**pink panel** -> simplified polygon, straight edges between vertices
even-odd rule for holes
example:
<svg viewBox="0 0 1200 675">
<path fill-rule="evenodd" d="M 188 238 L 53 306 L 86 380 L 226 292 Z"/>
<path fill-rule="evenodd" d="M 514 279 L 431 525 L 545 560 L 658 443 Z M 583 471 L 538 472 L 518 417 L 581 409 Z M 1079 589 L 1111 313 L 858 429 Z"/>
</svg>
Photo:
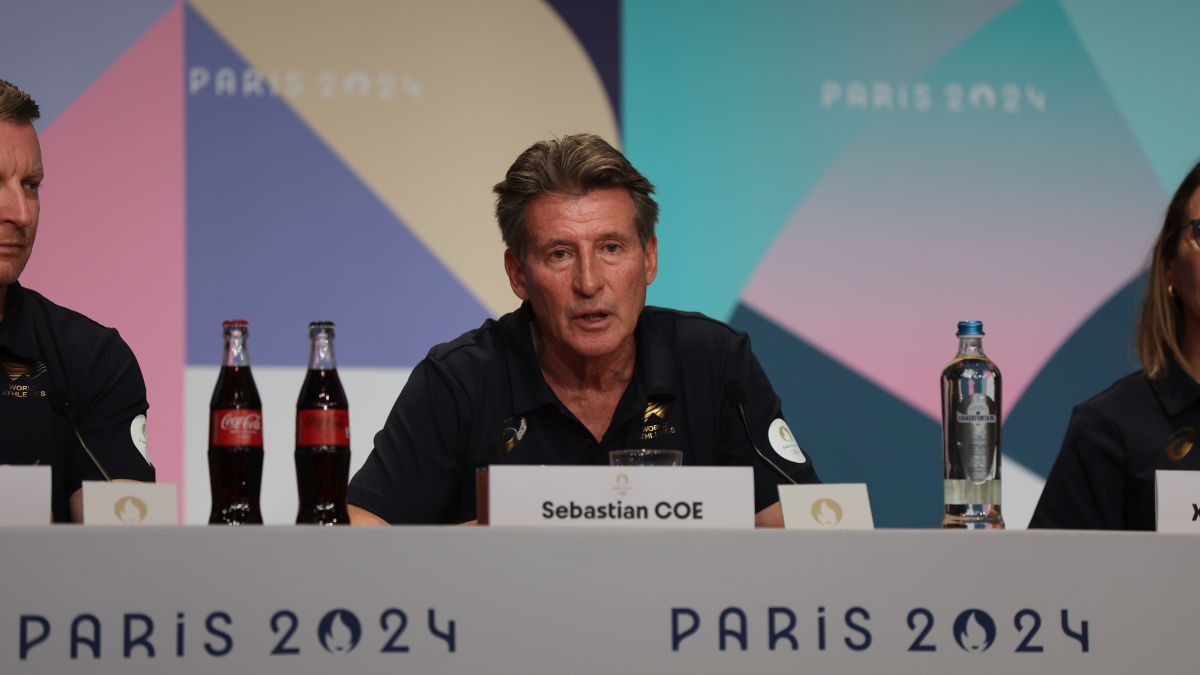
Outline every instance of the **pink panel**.
<svg viewBox="0 0 1200 675">
<path fill-rule="evenodd" d="M 1154 238 L 1163 198 L 1140 165 L 1120 170 L 1093 157 L 1086 180 L 1039 175 L 1037 166 L 1010 165 L 1032 178 L 989 180 L 985 172 L 950 171 L 931 161 L 911 166 L 878 150 L 881 134 L 854 142 L 798 208 L 769 250 L 743 294 L 743 302 L 934 420 L 940 420 L 939 374 L 957 350 L 956 322 L 982 319 L 986 333 L 985 349 L 1004 374 L 1003 407 L 1011 411 L 1049 359 L 1092 313 L 1137 275 Z"/>
<path fill-rule="evenodd" d="M 184 114 L 181 75 L 183 71 L 183 15 L 181 3 L 168 11 L 43 133 L 41 138 L 47 175 L 42 194 L 43 207 L 36 248 L 21 281 L 60 304 L 82 312 L 104 325 L 116 326 L 137 355 L 147 383 L 150 406 L 148 448 L 160 481 L 178 484 L 182 504 L 183 430 L 184 302 Z"/>
</svg>

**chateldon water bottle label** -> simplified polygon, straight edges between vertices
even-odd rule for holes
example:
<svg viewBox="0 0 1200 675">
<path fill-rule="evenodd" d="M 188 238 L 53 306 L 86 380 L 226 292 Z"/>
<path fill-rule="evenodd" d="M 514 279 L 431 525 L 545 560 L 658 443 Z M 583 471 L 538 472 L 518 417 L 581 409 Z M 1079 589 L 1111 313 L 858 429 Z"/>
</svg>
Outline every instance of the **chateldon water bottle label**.
<svg viewBox="0 0 1200 675">
<path fill-rule="evenodd" d="M 956 416 L 958 427 L 957 439 L 959 443 L 962 463 L 968 479 L 976 481 L 984 480 L 990 477 L 994 456 L 996 440 L 997 417 L 994 401 L 982 393 L 974 393 L 960 403 Z"/>
<path fill-rule="evenodd" d="M 995 423 L 997 419 L 992 401 L 984 393 L 975 393 L 960 403 L 960 408 L 956 413 L 956 421 L 961 424 L 966 423 Z"/>
</svg>

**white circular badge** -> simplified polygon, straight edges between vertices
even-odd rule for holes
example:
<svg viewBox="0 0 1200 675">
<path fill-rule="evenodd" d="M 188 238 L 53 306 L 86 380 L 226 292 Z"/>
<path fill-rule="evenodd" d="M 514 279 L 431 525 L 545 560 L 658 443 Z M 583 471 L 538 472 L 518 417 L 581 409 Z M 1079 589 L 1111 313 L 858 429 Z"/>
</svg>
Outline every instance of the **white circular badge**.
<svg viewBox="0 0 1200 675">
<path fill-rule="evenodd" d="M 146 432 L 147 418 L 144 414 L 136 416 L 132 421 L 130 428 L 131 439 L 134 445 L 146 460 L 149 464 L 147 445 L 147 436 Z"/>
<path fill-rule="evenodd" d="M 787 460 L 795 463 L 804 464 L 807 460 L 800 447 L 796 442 L 792 433 L 786 422 L 781 418 L 777 418 L 770 423 L 768 434 L 770 445 L 778 455 Z"/>
</svg>

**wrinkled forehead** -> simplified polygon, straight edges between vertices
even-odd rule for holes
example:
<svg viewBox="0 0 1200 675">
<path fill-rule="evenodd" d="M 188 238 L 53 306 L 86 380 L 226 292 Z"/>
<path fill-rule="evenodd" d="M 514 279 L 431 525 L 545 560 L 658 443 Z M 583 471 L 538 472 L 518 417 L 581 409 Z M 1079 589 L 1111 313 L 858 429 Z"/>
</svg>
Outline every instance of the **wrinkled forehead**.
<svg viewBox="0 0 1200 675">
<path fill-rule="evenodd" d="M 604 187 L 581 193 L 551 192 L 537 196 L 527 204 L 525 213 L 527 226 L 533 236 L 563 227 L 584 227 L 590 229 L 601 229 L 632 230 L 636 229 L 634 204 L 626 189 Z"/>
</svg>

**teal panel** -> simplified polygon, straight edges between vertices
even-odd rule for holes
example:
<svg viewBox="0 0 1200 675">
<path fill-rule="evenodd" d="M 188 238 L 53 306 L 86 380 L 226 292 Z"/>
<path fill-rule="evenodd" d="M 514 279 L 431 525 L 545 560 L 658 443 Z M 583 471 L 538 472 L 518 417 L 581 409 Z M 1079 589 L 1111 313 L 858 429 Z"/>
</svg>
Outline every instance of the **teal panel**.
<svg viewBox="0 0 1200 675">
<path fill-rule="evenodd" d="M 1200 90 L 1196 73 L 1198 59 L 1196 29 L 1200 24 L 1200 3 L 1193 0 L 1161 0 L 1151 3 L 1109 3 L 1092 0 L 1059 0 L 1080 38 L 1167 194 L 1173 193 L 1178 183 L 1200 156 Z"/>
<path fill-rule="evenodd" d="M 660 278 L 651 289 L 650 302 L 700 311 L 721 318 L 729 317 L 746 282 L 777 232 L 865 118 L 832 114 L 820 106 L 821 83 L 869 78 L 897 81 L 911 79 L 1011 2 L 939 2 L 922 4 L 863 2 L 691 2 L 668 0 L 653 2 L 627 2 L 622 6 L 624 145 L 632 161 L 657 185 L 663 210 L 660 226 Z"/>
</svg>

